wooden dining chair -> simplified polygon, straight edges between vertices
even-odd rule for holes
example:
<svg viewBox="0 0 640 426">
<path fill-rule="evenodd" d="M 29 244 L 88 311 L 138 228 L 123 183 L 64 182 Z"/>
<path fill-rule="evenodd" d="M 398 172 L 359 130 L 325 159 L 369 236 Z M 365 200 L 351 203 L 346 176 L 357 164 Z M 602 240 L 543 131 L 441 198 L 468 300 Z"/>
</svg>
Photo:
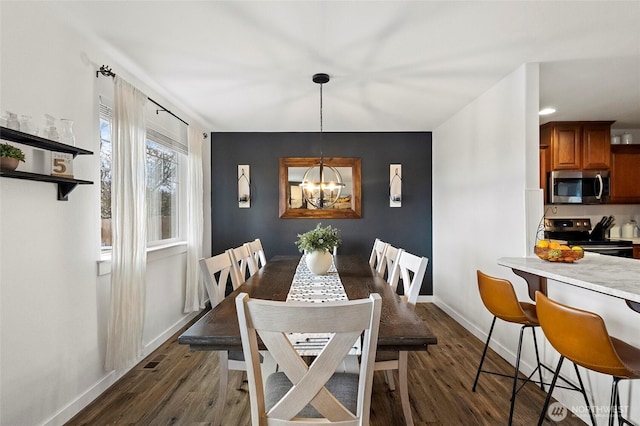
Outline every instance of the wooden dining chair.
<svg viewBox="0 0 640 426">
<path fill-rule="evenodd" d="M 395 265 L 403 249 L 397 248 L 392 245 L 387 243 L 382 262 L 380 262 L 376 270 L 378 274 L 385 278 L 391 284 L 391 275 Z M 394 290 L 396 288 L 392 286 Z"/>
<path fill-rule="evenodd" d="M 304 302 L 282 302 L 252 299 L 244 292 L 236 297 L 236 306 L 244 354 L 247 360 L 252 425 L 256 426 L 269 424 L 288 425 L 320 423 L 354 426 L 368 425 L 370 408 L 373 374 L 373 361 L 376 351 L 381 308 L 381 296 L 375 292 L 367 299 L 316 304 Z M 331 338 L 319 355 L 308 365 L 291 344 L 287 334 L 292 332 L 301 333 L 331 333 Z M 362 337 L 362 355 L 358 373 L 341 373 L 335 372 L 356 341 Z M 258 336 L 279 365 L 279 371 L 263 378 L 258 357 Z"/>
<path fill-rule="evenodd" d="M 410 307 L 414 308 L 418 298 L 428 263 L 427 257 L 420 257 L 400 249 L 399 253 L 394 263 L 388 282 L 391 287 L 396 290 L 400 280 L 402 280 L 404 294 L 402 298 Z M 413 425 L 408 389 L 408 351 L 379 351 L 376 355 L 376 360 L 374 368 L 375 371 L 384 371 L 385 377 L 391 391 L 396 389 L 393 378 L 393 369 L 398 371 L 400 395 L 404 417 L 407 425 Z"/>
<path fill-rule="evenodd" d="M 388 244 L 384 242 L 377 238 L 376 238 L 373 245 L 369 261 L 370 267 L 377 270 L 379 266 L 384 260 L 384 255 L 386 248 Z"/>
<path fill-rule="evenodd" d="M 253 241 L 245 243 L 254 259 L 257 270 L 258 269 L 262 268 L 267 262 L 266 254 L 265 253 L 260 239 L 257 238 Z"/>
<path fill-rule="evenodd" d="M 245 282 L 247 278 L 256 273 L 258 269 L 255 259 L 246 245 L 243 245 L 238 247 L 225 250 L 231 260 L 233 271 L 231 275 L 233 287 L 235 289 Z"/>
<path fill-rule="evenodd" d="M 232 261 L 227 252 L 212 257 L 199 259 L 199 263 L 204 277 L 204 284 L 213 308 L 225 298 L 225 292 L 229 278 L 233 273 Z M 244 355 L 241 351 L 219 351 L 219 392 L 216 404 L 217 425 L 221 425 L 226 398 L 229 376 L 229 370 L 233 370 L 246 372 L 247 371 Z M 241 374 L 237 388 L 240 389 L 242 383 L 243 377 Z"/>
</svg>

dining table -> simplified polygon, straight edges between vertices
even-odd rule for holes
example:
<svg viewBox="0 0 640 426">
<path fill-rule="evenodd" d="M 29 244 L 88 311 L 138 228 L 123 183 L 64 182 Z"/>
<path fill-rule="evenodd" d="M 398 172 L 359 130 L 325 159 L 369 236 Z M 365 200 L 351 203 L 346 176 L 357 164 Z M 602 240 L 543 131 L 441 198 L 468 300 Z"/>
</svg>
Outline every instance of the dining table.
<svg viewBox="0 0 640 426">
<path fill-rule="evenodd" d="M 363 256 L 353 255 L 334 255 L 334 264 L 347 296 L 349 300 L 368 298 L 370 294 L 377 293 L 381 296 L 382 304 L 377 349 L 381 351 L 426 351 L 429 345 L 437 345 L 438 339 L 430 330 L 428 326 L 409 304 L 403 301 L 382 276 L 378 275 Z M 258 271 L 193 324 L 178 338 L 178 342 L 189 346 L 191 350 L 200 351 L 241 350 L 242 346 L 235 302 L 236 296 L 240 293 L 246 293 L 252 298 L 286 302 L 301 256 L 297 255 L 279 255 L 272 258 Z"/>
</svg>

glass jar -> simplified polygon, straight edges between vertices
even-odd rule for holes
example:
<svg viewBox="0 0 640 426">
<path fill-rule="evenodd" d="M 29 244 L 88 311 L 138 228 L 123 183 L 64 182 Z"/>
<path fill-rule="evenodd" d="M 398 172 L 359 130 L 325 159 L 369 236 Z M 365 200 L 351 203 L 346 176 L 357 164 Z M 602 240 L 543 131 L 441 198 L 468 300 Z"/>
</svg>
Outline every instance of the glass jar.
<svg viewBox="0 0 640 426">
<path fill-rule="evenodd" d="M 25 133 L 36 135 L 38 134 L 38 130 L 34 125 L 31 116 L 26 115 L 22 115 L 20 120 L 19 122 L 20 126 L 20 130 Z"/>
<path fill-rule="evenodd" d="M 57 141 L 59 138 L 58 132 L 55 126 L 55 118 L 48 114 L 44 114 L 46 124 L 43 131 L 43 137 L 52 140 Z"/>
<path fill-rule="evenodd" d="M 61 119 L 60 122 L 61 126 L 59 137 L 59 141 L 66 144 L 70 145 L 75 146 L 75 136 L 73 132 L 73 127 L 74 121 L 67 119 Z"/>
<path fill-rule="evenodd" d="M 9 128 L 15 130 L 20 130 L 20 124 L 17 117 L 17 114 L 8 111 L 6 112 L 7 116 L 7 128 Z"/>
</svg>

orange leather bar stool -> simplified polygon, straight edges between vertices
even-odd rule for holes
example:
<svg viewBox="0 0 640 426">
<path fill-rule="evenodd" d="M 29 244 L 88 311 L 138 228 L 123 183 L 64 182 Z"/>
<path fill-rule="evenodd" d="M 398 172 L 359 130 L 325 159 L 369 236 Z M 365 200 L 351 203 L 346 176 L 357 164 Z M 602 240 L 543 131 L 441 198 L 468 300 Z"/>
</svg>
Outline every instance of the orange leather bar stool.
<svg viewBox="0 0 640 426">
<path fill-rule="evenodd" d="M 523 335 L 525 328 L 531 328 L 536 352 L 537 367 L 526 380 L 528 381 L 537 370 L 540 380 L 540 386 L 544 390 L 542 379 L 541 366 L 535 332 L 532 328 L 539 326 L 535 304 L 518 301 L 513 287 L 510 281 L 487 275 L 478 270 L 477 277 L 479 292 L 484 305 L 494 316 L 477 372 L 472 391 L 475 392 L 481 372 L 509 377 L 503 374 L 482 370 L 483 365 L 491 337 L 497 318 L 521 325 L 514 376 L 508 425 L 512 423 L 518 380 L 519 367 Z"/>
<path fill-rule="evenodd" d="M 472 391 L 475 392 L 481 372 L 507 377 L 513 377 L 513 384 L 508 425 L 512 423 L 516 395 L 522 386 L 528 382 L 538 383 L 544 392 L 544 384 L 542 378 L 542 368 L 552 371 L 551 369 L 540 362 L 538 347 L 534 328 L 539 326 L 535 304 L 524 302 L 518 300 L 511 282 L 507 280 L 489 276 L 478 270 L 477 275 L 479 292 L 484 305 L 494 316 L 477 372 Z M 482 370 L 483 365 L 497 317 L 505 321 L 521 325 L 514 375 L 510 376 L 495 372 Z M 533 372 L 525 379 L 518 378 L 523 336 L 525 328 L 531 328 L 535 349 L 537 365 Z M 568 385 L 570 389 L 580 391 L 587 402 L 587 397 L 576 366 L 574 366 L 580 382 L 580 388 L 560 377 Z M 537 370 L 539 377 L 539 382 L 531 379 Z M 518 380 L 524 380 L 523 384 L 518 388 Z"/>
<path fill-rule="evenodd" d="M 561 355 L 542 411 L 537 425 L 542 425 L 564 358 L 587 369 L 612 376 L 613 378 L 609 414 L 609 425 L 613 425 L 616 415 L 619 425 L 632 423 L 622 417 L 620 410 L 620 400 L 618 392 L 618 382 L 623 379 L 640 379 L 640 349 L 630 345 L 609 335 L 603 319 L 597 314 L 560 304 L 550 299 L 540 292 L 536 292 L 536 300 L 538 316 L 542 329 L 550 343 Z"/>
</svg>

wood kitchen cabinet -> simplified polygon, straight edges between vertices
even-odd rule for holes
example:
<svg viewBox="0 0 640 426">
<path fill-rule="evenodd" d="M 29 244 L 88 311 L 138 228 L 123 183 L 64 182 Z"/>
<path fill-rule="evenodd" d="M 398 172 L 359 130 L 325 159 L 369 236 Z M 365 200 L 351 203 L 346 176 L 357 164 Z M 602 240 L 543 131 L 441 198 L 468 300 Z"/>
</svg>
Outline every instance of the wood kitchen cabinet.
<svg viewBox="0 0 640 426">
<path fill-rule="evenodd" d="M 547 172 L 550 171 L 550 148 L 547 146 L 540 146 L 539 152 L 540 172 L 540 187 L 543 192 L 543 200 L 546 202 L 548 195 L 548 185 Z"/>
<path fill-rule="evenodd" d="M 610 203 L 640 203 L 640 145 L 613 145 L 611 155 L 611 164 Z"/>
<path fill-rule="evenodd" d="M 599 121 L 579 122 L 550 122 L 540 126 L 540 147 L 549 146 L 550 158 L 549 171 L 556 170 L 583 170 L 588 169 L 595 170 L 610 169 L 610 128 L 613 121 Z"/>
</svg>

